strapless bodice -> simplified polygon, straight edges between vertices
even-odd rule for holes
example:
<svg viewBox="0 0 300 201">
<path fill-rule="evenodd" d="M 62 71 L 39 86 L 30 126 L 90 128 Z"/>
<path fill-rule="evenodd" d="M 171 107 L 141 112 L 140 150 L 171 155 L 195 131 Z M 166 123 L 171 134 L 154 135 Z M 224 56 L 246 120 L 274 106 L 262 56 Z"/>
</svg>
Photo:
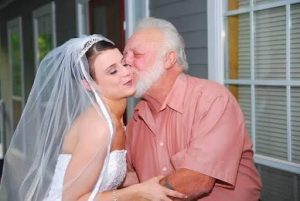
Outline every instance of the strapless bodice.
<svg viewBox="0 0 300 201">
<path fill-rule="evenodd" d="M 120 185 L 124 179 L 126 175 L 126 150 L 115 150 L 110 153 L 107 168 L 103 175 L 103 179 L 97 191 L 100 192 L 116 189 Z M 54 174 L 48 195 L 43 201 L 62 201 L 62 192 L 64 177 L 67 167 L 71 159 L 72 155 L 68 154 L 60 154 L 58 158 Z"/>
</svg>

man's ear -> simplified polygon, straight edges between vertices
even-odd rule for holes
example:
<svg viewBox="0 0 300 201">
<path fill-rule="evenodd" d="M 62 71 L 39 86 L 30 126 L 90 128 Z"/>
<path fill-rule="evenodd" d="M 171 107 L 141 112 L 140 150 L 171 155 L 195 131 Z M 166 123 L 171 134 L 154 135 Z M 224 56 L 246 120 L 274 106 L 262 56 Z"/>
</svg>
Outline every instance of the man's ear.
<svg viewBox="0 0 300 201">
<path fill-rule="evenodd" d="M 177 55 L 175 51 L 170 51 L 166 53 L 165 58 L 165 68 L 168 69 L 172 67 L 177 61 Z"/>
<path fill-rule="evenodd" d="M 82 80 L 82 84 L 83 86 L 86 90 L 91 91 L 91 87 L 87 80 L 83 79 L 85 80 Z"/>
</svg>

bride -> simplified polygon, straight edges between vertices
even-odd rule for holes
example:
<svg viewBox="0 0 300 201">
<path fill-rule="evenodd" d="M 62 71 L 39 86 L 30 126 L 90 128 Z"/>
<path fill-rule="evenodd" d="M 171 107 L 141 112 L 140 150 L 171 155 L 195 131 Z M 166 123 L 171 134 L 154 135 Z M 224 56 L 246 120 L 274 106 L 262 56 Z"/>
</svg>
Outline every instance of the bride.
<svg viewBox="0 0 300 201">
<path fill-rule="evenodd" d="M 132 69 L 122 63 L 122 55 L 112 42 L 100 35 L 93 35 L 72 39 L 51 51 L 42 61 L 38 69 L 34 83 L 19 123 L 13 136 L 11 144 L 5 156 L 4 169 L 1 184 L 1 196 L 10 201 L 59 201 L 108 200 L 112 201 L 141 200 L 171 200 L 170 197 L 184 198 L 185 195 L 159 185 L 159 177 L 153 178 L 143 183 L 136 184 L 118 190 L 126 175 L 126 151 L 124 147 L 125 136 L 124 131 L 123 117 L 128 97 L 133 95 L 135 91 Z"/>
</svg>

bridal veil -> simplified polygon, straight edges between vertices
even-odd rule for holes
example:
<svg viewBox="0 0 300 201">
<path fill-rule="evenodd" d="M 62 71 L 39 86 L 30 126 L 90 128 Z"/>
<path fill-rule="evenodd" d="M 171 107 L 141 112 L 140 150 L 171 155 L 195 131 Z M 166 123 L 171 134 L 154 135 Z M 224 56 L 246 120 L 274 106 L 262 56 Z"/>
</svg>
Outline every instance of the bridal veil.
<svg viewBox="0 0 300 201">
<path fill-rule="evenodd" d="M 94 43 L 103 40 L 110 41 L 99 34 L 72 39 L 51 51 L 41 62 L 37 71 L 36 77 L 25 107 L 18 125 L 15 131 L 9 148 L 6 154 L 4 165 L 4 170 L 1 185 L 1 194 L 5 194 L 9 201 L 42 201 L 49 189 L 54 172 L 58 156 L 60 154 L 64 137 L 74 120 L 88 107 L 93 106 L 98 112 L 100 117 L 107 122 L 109 129 L 110 142 L 107 142 L 107 153 L 110 153 L 110 145 L 114 128 L 107 108 L 103 102 L 99 93 L 93 87 L 93 80 L 90 75 L 88 62 L 85 53 Z M 97 185 L 100 185 L 109 157 L 106 157 Z M 86 80 L 92 89 L 86 90 L 83 86 L 82 81 Z M 76 177 L 70 182 L 74 182 L 80 176 L 80 172 Z M 87 169 L 89 164 L 85 164 Z M 64 185 L 65 189 L 69 185 Z M 81 172 L 85 172 L 84 168 Z"/>
</svg>

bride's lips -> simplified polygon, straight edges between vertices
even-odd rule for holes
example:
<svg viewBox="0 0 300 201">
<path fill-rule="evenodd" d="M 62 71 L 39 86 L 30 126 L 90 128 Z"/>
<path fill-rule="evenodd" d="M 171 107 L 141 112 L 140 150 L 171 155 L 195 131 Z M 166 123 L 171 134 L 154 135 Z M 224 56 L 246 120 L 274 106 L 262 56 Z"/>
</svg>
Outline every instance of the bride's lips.
<svg viewBox="0 0 300 201">
<path fill-rule="evenodd" d="M 128 86 L 132 86 L 133 82 L 132 78 L 131 80 L 127 81 L 124 85 Z"/>
</svg>

